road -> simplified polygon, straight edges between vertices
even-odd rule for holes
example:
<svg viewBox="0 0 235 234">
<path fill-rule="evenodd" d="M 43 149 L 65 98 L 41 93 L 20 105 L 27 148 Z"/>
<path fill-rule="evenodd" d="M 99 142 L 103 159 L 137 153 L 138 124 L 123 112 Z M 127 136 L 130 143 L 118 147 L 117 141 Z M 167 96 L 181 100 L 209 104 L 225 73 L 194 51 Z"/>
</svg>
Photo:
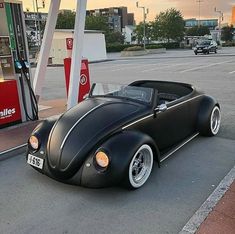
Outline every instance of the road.
<svg viewBox="0 0 235 234">
<path fill-rule="evenodd" d="M 177 152 L 170 158 L 163 163 L 160 169 L 155 166 L 149 181 L 143 188 L 133 191 L 127 191 L 121 188 L 112 188 L 95 190 L 62 184 L 38 173 L 25 163 L 24 154 L 21 154 L 7 160 L 0 162 L 0 233 L 113 233 L 178 233 L 185 224 L 235 164 L 235 129 L 234 125 L 235 113 L 233 102 L 235 95 L 235 71 L 235 57 L 231 51 L 225 50 L 216 55 L 212 54 L 208 56 L 191 56 L 192 51 L 170 51 L 169 54 L 118 60 L 102 63 L 90 64 L 91 82 L 120 83 L 127 83 L 139 79 L 171 80 L 191 83 L 217 98 L 221 104 L 223 116 L 222 128 L 218 137 L 208 138 L 198 137 Z M 62 68 L 47 68 L 46 86 L 43 90 L 43 99 L 58 98 L 65 98 L 65 92 Z"/>
</svg>

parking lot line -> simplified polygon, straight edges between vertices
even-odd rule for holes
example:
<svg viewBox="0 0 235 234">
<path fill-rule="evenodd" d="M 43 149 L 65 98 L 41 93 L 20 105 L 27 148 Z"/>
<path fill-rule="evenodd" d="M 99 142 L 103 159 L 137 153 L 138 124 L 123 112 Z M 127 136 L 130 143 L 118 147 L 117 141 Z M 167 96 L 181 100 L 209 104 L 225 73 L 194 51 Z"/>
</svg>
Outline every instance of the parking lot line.
<svg viewBox="0 0 235 234">
<path fill-rule="evenodd" d="M 163 69 L 173 67 L 185 65 L 190 64 L 192 63 L 181 63 L 179 64 L 164 64 L 167 66 L 162 67 L 158 68 L 160 67 L 149 69 L 144 70 L 141 72 L 148 72 L 160 69 Z"/>
<path fill-rule="evenodd" d="M 195 67 L 181 71 L 179 72 L 182 73 L 189 72 L 190 71 L 201 70 L 201 69 L 210 67 L 223 64 L 228 63 L 234 61 L 232 60 L 229 60 L 221 62 L 217 63 L 214 63 L 202 66 Z"/>
<path fill-rule="evenodd" d="M 153 66 L 166 65 L 164 64 L 156 64 L 158 63 L 150 64 L 145 64 L 144 66 L 142 62 L 141 64 L 139 63 L 137 64 L 128 64 L 131 66 L 128 67 L 122 67 L 118 69 L 111 70 L 111 72 L 121 71 L 122 70 L 126 70 L 130 68 L 131 67 L 131 69 L 139 68 Z"/>
</svg>

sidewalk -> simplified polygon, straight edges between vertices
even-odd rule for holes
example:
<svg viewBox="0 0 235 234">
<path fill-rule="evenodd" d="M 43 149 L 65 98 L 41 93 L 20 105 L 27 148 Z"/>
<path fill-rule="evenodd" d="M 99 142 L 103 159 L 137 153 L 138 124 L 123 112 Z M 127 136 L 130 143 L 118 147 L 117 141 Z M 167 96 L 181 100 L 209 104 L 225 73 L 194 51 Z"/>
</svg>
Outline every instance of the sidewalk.
<svg viewBox="0 0 235 234">
<path fill-rule="evenodd" d="M 0 164 L 1 162 L 1 158 L 8 153 L 21 148 L 25 146 L 28 138 L 30 134 L 37 124 L 44 119 L 54 115 L 58 115 L 62 113 L 66 110 L 66 99 L 59 99 L 57 100 L 41 101 L 39 104 L 39 119 L 41 120 L 21 124 L 4 129 L 0 129 Z M 235 234 L 235 180 L 228 190 L 223 196 L 206 218 L 202 223 L 196 232 L 198 234 Z"/>
</svg>

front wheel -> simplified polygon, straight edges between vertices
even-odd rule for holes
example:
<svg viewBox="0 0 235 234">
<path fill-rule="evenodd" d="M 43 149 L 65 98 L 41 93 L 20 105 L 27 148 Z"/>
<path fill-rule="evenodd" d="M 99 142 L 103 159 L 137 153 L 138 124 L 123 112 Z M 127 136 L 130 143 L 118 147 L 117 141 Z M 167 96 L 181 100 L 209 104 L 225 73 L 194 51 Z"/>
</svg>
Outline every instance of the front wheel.
<svg viewBox="0 0 235 234">
<path fill-rule="evenodd" d="M 150 146 L 146 144 L 143 144 L 142 146 L 138 148 L 138 149 L 132 158 L 132 159 L 129 165 L 128 173 L 128 177 L 125 184 L 126 186 L 127 187 L 131 189 L 135 189 L 139 188 L 145 184 L 145 183 L 148 179 L 151 173 L 153 165 L 153 152 Z"/>
</svg>

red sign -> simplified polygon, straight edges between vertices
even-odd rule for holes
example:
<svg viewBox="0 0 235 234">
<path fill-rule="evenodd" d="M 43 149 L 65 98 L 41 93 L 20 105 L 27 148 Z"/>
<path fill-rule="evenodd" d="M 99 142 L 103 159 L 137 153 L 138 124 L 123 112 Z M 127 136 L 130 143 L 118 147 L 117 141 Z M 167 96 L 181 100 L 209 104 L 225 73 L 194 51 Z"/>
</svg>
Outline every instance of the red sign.
<svg viewBox="0 0 235 234">
<path fill-rule="evenodd" d="M 84 101 L 84 96 L 89 93 L 90 89 L 89 69 L 88 64 L 88 60 L 86 59 L 82 59 L 81 70 L 80 76 L 79 93 L 78 102 L 81 102 L 83 99 Z M 71 58 L 67 58 L 65 59 L 64 60 L 64 64 L 65 76 L 66 86 L 67 96 L 68 94 L 69 84 L 70 74 L 71 62 Z"/>
<path fill-rule="evenodd" d="M 0 82 L 0 128 L 1 128 L 15 124 L 21 122 L 21 113 L 19 101 L 17 86 L 16 80 L 4 80 Z"/>
<path fill-rule="evenodd" d="M 73 46 L 73 38 L 66 38 L 66 44 L 67 50 L 72 50 Z"/>
<path fill-rule="evenodd" d="M 4 8 L 4 3 L 0 3 L 0 8 Z"/>
</svg>

